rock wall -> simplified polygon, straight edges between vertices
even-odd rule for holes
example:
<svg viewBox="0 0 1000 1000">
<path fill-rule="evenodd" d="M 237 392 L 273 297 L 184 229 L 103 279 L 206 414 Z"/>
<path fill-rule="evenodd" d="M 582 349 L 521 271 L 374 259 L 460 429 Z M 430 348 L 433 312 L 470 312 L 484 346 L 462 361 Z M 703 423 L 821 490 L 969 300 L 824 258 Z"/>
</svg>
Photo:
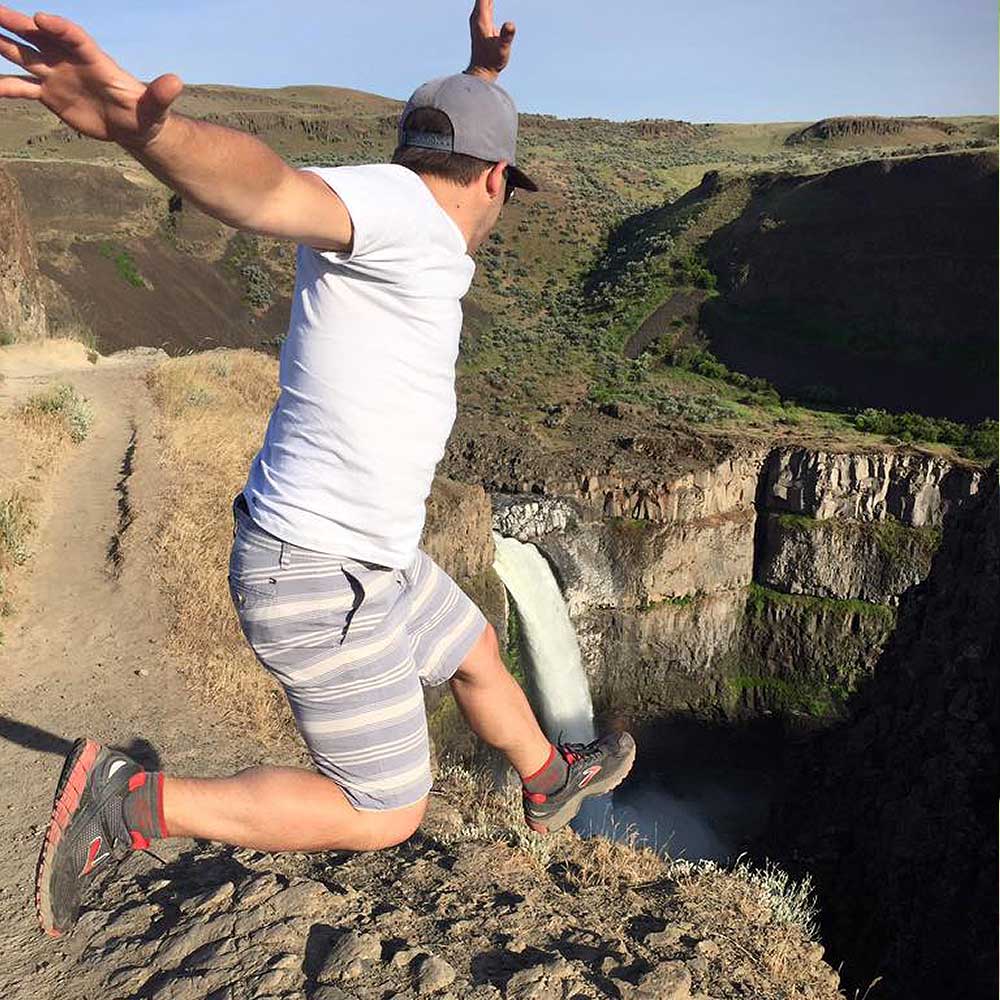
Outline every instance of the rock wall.
<svg viewBox="0 0 1000 1000">
<path fill-rule="evenodd" d="M 647 720 L 672 712 L 751 714 L 780 710 L 827 718 L 842 713 L 847 696 L 870 673 L 894 627 L 898 599 L 927 577 L 943 524 L 978 492 L 982 474 L 978 469 L 919 454 L 833 452 L 799 447 L 737 450 L 717 465 L 671 479 L 634 481 L 594 474 L 581 475 L 579 491 L 567 497 L 494 497 L 494 530 L 538 545 L 554 568 L 578 634 L 597 709 L 606 713 Z"/>
<path fill-rule="evenodd" d="M 491 528 L 491 508 L 489 499 L 482 487 L 463 484 L 441 477 L 435 477 L 431 494 L 426 503 L 426 519 L 421 546 L 459 585 L 474 600 L 501 635 L 506 627 L 506 595 L 502 584 L 493 570 L 494 546 Z"/>
<path fill-rule="evenodd" d="M 44 337 L 47 331 L 45 310 L 40 296 L 38 271 L 34 245 L 19 188 L 8 172 L 0 168 L 0 345 L 15 340 L 21 341 Z"/>
<path fill-rule="evenodd" d="M 892 520 L 871 524 L 833 518 L 823 520 L 793 515 L 766 514 L 761 533 L 757 578 L 765 587 L 791 594 L 807 594 L 836 599 L 853 599 L 891 606 L 898 603 L 899 596 L 925 578 L 940 537 L 940 528 L 910 528 Z"/>
<path fill-rule="evenodd" d="M 981 472 L 968 466 L 954 464 L 936 456 L 890 452 L 838 453 L 799 448 L 783 448 L 772 451 L 764 469 L 764 505 L 770 511 L 799 514 L 820 519 L 834 518 L 870 522 L 893 520 L 912 527 L 940 526 L 951 509 L 977 491 Z"/>
<path fill-rule="evenodd" d="M 851 986 L 863 988 L 877 976 L 884 977 L 878 991 L 889 998 L 996 998 L 995 854 L 1000 634 L 1000 505 L 995 464 L 983 481 L 980 495 L 949 519 L 928 577 L 900 599 L 899 625 L 853 705 L 849 719 L 822 735 L 809 756 L 787 808 L 777 818 L 773 835 L 791 857 L 810 870 L 819 887 L 825 916 L 824 936 L 836 962 L 841 955 L 849 959 L 842 970 Z"/>
</svg>

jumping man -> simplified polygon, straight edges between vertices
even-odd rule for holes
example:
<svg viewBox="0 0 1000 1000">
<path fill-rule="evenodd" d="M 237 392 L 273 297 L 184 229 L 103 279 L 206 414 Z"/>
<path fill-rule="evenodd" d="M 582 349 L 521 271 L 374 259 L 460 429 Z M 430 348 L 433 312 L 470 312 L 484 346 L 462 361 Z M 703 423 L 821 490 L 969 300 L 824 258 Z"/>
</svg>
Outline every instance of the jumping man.
<svg viewBox="0 0 1000 1000">
<path fill-rule="evenodd" d="M 508 62 L 515 31 L 510 22 L 495 30 L 492 0 L 477 0 L 472 15 L 472 59 L 466 72 L 425 83 L 414 92 L 399 121 L 398 144 L 390 164 L 295 170 L 256 138 L 172 111 L 183 85 L 172 73 L 145 84 L 118 66 L 81 27 L 59 16 L 0 9 L 0 52 L 24 74 L 0 78 L 0 97 L 36 99 L 77 132 L 117 144 L 193 205 L 234 228 L 298 243 L 296 280 L 287 339 L 281 351 L 280 395 L 244 488 L 233 504 L 234 537 L 229 570 L 231 596 L 245 636 L 261 663 L 282 685 L 317 770 L 257 766 L 223 779 L 182 778 L 146 771 L 133 759 L 90 740 L 77 740 L 64 765 L 38 867 L 36 902 L 41 928 L 56 937 L 74 926 L 83 892 L 95 872 L 162 837 L 195 837 L 265 851 L 372 850 L 402 843 L 421 823 L 432 781 L 422 687 L 447 682 L 471 729 L 506 756 L 523 781 L 526 821 L 541 834 L 567 825 L 586 797 L 606 792 L 624 780 L 636 752 L 629 734 L 611 734 L 586 745 L 554 745 L 544 736 L 523 693 L 501 663 L 495 631 L 460 588 L 419 548 L 428 493 L 456 415 L 454 381 L 464 297 L 474 274 L 472 255 L 486 238 L 515 189 L 538 190 L 515 163 L 517 115 L 512 99 L 494 82 Z"/>
</svg>

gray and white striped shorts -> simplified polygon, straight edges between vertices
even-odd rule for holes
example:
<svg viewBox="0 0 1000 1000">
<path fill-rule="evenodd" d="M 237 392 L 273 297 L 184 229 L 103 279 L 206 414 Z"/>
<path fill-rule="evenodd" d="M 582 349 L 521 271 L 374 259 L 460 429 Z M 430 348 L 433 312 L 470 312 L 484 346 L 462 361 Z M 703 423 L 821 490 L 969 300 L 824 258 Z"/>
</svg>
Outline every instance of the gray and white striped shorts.
<svg viewBox="0 0 1000 1000">
<path fill-rule="evenodd" d="M 427 554 L 420 550 L 407 570 L 400 570 L 308 550 L 286 543 L 257 526 L 238 496 L 234 506 L 234 538 L 229 567 L 230 591 L 244 634 L 259 661 L 282 685 L 303 738 L 318 769 L 337 783 L 353 806 L 367 811 L 400 808 L 421 800 L 430 790 L 429 746 L 422 688 L 450 680 L 487 624 L 480 610 Z"/>
</svg>

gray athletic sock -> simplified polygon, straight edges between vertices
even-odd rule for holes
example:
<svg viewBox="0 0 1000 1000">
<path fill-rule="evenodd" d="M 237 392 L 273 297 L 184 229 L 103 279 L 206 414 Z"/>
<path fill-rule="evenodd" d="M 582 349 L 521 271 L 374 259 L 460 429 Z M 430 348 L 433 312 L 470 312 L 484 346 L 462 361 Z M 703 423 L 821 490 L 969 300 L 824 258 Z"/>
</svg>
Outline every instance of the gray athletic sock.
<svg viewBox="0 0 1000 1000">
<path fill-rule="evenodd" d="M 568 764 L 556 747 L 552 746 L 548 760 L 542 767 L 531 775 L 521 780 L 524 788 L 528 793 L 547 795 L 559 790 L 565 786 L 568 775 Z"/>
<path fill-rule="evenodd" d="M 168 836 L 163 811 L 163 772 L 141 771 L 133 776 L 129 783 L 129 791 L 123 803 L 123 817 L 132 837 L 132 844 L 135 849 L 141 850 L 149 846 L 150 841 Z"/>
</svg>

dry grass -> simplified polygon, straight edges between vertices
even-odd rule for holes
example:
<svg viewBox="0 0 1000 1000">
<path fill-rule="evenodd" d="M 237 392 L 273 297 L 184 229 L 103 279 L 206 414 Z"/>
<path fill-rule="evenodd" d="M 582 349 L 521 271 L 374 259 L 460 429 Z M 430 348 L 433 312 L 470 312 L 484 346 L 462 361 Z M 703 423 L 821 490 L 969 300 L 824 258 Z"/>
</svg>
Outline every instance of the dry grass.
<svg viewBox="0 0 1000 1000">
<path fill-rule="evenodd" d="M 445 843 L 464 843 L 475 840 L 506 844 L 543 879 L 553 879 L 562 891 L 603 900 L 624 898 L 630 891 L 649 899 L 668 899 L 669 923 L 679 929 L 679 951 L 685 951 L 683 941 L 708 940 L 719 950 L 704 968 L 701 989 L 710 995 L 780 998 L 839 998 L 837 974 L 822 962 L 823 949 L 816 941 L 815 913 L 811 885 L 795 882 L 773 863 L 758 868 L 741 858 L 733 867 L 664 858 L 638 840 L 634 830 L 618 831 L 615 841 L 600 837 L 582 839 L 570 829 L 543 838 L 532 833 L 524 823 L 517 785 L 498 792 L 491 774 L 446 761 L 438 768 L 437 792 L 463 816 L 464 823 L 437 835 Z"/>
<path fill-rule="evenodd" d="M 444 835 L 443 839 L 460 841 L 481 840 L 506 843 L 522 854 L 528 862 L 545 871 L 556 871 L 564 882 L 577 891 L 595 890 L 614 891 L 647 882 L 663 875 L 666 870 L 664 860 L 641 842 L 633 829 L 617 830 L 615 840 L 599 837 L 584 839 L 568 828 L 554 835 L 540 836 L 528 829 L 523 817 L 520 786 L 517 782 L 510 782 L 498 790 L 491 774 L 484 770 L 474 770 L 447 760 L 438 766 L 437 782 L 446 798 L 453 802 L 465 819 L 464 825 L 456 831 Z"/>
<path fill-rule="evenodd" d="M 191 684 L 214 705 L 267 738 L 275 738 L 290 727 L 290 715 L 278 688 L 256 661 L 240 631 L 227 588 L 227 567 L 232 537 L 231 501 L 245 482 L 250 463 L 260 445 L 277 390 L 277 364 L 258 352 L 223 350 L 168 360 L 147 376 L 158 411 L 158 433 L 166 482 L 159 546 L 165 591 L 173 608 L 172 644 Z"/>
<path fill-rule="evenodd" d="M 810 882 L 797 883 L 771 862 L 759 867 L 742 859 L 729 869 L 711 862 L 675 862 L 670 866 L 675 897 L 683 922 L 694 927 L 711 927 L 711 937 L 719 946 L 723 967 L 728 969 L 733 983 L 748 991 L 746 995 L 776 997 L 839 997 L 837 973 L 822 962 L 823 948 L 817 943 L 816 911 Z"/>
<path fill-rule="evenodd" d="M 18 568 L 31 557 L 30 541 L 38 520 L 38 511 L 45 497 L 46 486 L 59 467 L 72 441 L 71 429 L 61 412 L 37 406 L 35 397 L 25 405 L 0 413 L 0 437 L 3 441 L 4 459 L 0 472 L 0 618 L 13 614 Z"/>
</svg>

